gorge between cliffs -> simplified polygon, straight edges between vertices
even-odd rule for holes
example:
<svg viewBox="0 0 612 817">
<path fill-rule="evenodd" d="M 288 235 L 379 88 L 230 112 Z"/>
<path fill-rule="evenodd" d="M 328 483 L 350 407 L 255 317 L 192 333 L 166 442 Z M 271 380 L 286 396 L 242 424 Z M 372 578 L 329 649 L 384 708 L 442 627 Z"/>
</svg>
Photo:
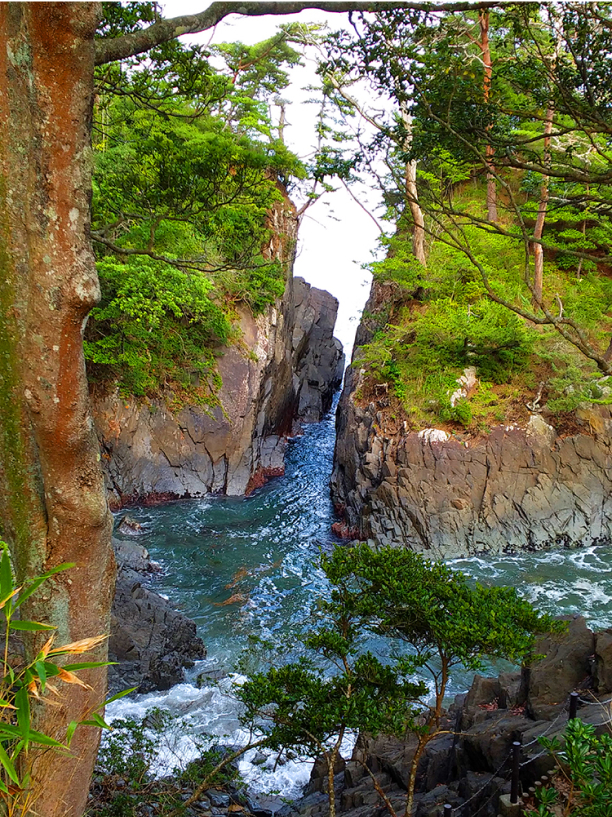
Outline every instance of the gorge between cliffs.
<svg viewBox="0 0 612 817">
<path fill-rule="evenodd" d="M 275 316 L 266 336 L 294 362 L 289 398 L 279 403 L 292 407 L 293 418 L 275 426 L 254 409 L 272 393 L 267 376 L 279 362 L 268 352 L 262 378 L 245 416 L 260 418 L 254 427 L 273 429 L 272 437 L 252 439 L 252 425 L 246 424 L 247 457 L 234 457 L 255 470 L 243 472 L 241 490 L 249 496 L 212 495 L 195 471 L 193 416 L 188 410 L 169 422 L 163 413 L 147 413 L 145 422 L 124 410 L 121 430 L 112 441 L 119 453 L 107 462 L 111 491 L 122 483 L 130 502 L 152 493 L 148 504 L 133 504 L 117 513 L 116 545 L 121 567 L 111 653 L 124 664 L 114 676 L 113 686 L 140 685 L 141 694 L 113 705 L 112 717 L 139 717 L 158 706 L 187 722 L 179 751 L 187 760 L 198 753 L 190 732 L 211 734 L 231 746 L 245 741 L 236 717 L 236 706 L 227 693 L 237 659 L 253 638 L 276 641 L 300 626 L 311 603 L 329 592 L 324 575 L 314 565 L 319 554 L 343 542 L 333 531 L 347 535 L 347 511 L 339 506 L 338 473 L 347 474 L 347 439 L 352 443 L 352 473 L 359 484 L 351 507 L 362 508 L 354 533 L 381 543 L 412 534 L 405 502 L 373 500 L 397 473 L 396 457 L 384 458 L 402 436 L 383 437 L 381 406 L 370 400 L 362 409 L 352 407 L 359 364 L 349 371 L 342 396 L 329 403 L 339 384 L 340 349 L 333 337 L 334 300 L 296 279 L 290 291 L 298 293 L 297 302 L 277 312 L 291 329 L 289 343 L 278 330 L 279 318 Z M 606 414 L 600 413 L 600 424 L 559 440 L 550 434 L 533 440 L 527 430 L 494 431 L 524 445 L 513 461 L 498 460 L 497 480 L 505 480 L 525 498 L 525 510 L 515 503 L 513 513 L 479 545 L 457 534 L 456 517 L 468 506 L 470 473 L 455 454 L 469 449 L 457 442 L 423 438 L 413 432 L 405 440 L 420 449 L 420 484 L 436 491 L 438 505 L 447 509 L 446 516 L 434 507 L 426 522 L 439 538 L 431 548 L 416 538 L 426 555 L 450 559 L 450 564 L 484 583 L 515 586 L 541 610 L 557 615 L 583 616 L 595 631 L 612 626 L 612 573 L 606 503 L 601 501 L 603 483 L 608 478 Z M 293 799 L 301 794 L 310 777 L 311 765 L 297 759 L 277 767 L 250 751 L 239 765 L 253 795 L 263 802 L 271 791 Z M 573 497 L 570 507 L 564 485 L 546 488 L 556 478 L 540 464 L 554 462 L 567 447 L 586 452 L 581 460 L 595 482 L 582 498 Z M 567 521 L 593 514 L 588 536 L 570 525 L 555 527 L 535 504 L 529 505 L 529 484 L 554 503 L 557 522 L 563 506 Z M 453 677 L 450 692 L 459 695 L 472 685 L 472 674 L 460 672 Z M 195 642 L 195 633 L 168 612 L 174 606 L 195 623 L 206 650 Z M 266 484 L 254 484 L 251 477 L 275 462 Z M 161 754 L 160 772 L 172 766 L 172 753 Z M 522 483 L 517 482 L 515 459 L 524 458 Z M 277 452 L 275 461 L 253 457 L 252 452 Z M 486 497 L 498 507 L 507 487 Z M 180 499 L 193 485 L 204 497 Z M 136 482 L 135 473 L 142 480 L 155 473 L 161 482 Z M 157 567 L 140 550 L 134 565 L 132 550 L 144 547 Z M 142 456 L 163 457 L 161 469 Z M 386 521 L 393 512 L 400 516 L 399 527 Z M 446 476 L 449 466 L 459 472 L 454 482 Z M 285 440 L 279 429 L 298 435 Z M 206 461 L 202 474 L 215 474 Z M 481 452 L 496 443 L 479 442 Z M 218 426 L 208 439 L 220 440 Z M 437 546 L 440 540 L 449 543 L 447 551 Z M 132 451 L 131 465 L 120 473 Z M 135 524 L 120 523 L 126 514 Z"/>
</svg>

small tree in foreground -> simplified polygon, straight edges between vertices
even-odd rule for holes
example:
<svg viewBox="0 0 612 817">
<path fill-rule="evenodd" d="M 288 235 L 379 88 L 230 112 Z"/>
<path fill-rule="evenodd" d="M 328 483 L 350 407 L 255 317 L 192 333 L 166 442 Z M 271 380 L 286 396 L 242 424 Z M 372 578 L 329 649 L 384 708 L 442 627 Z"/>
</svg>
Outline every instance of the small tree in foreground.
<svg viewBox="0 0 612 817">
<path fill-rule="evenodd" d="M 409 677 L 416 670 L 412 658 L 398 658 L 385 665 L 370 652 L 363 649 L 364 633 L 360 617 L 354 610 L 352 594 L 339 589 L 332 594 L 332 599 L 320 604 L 321 623 L 301 641 L 309 653 L 297 661 L 254 674 L 235 692 L 245 708 L 242 721 L 252 729 L 258 729 L 266 733 L 266 746 L 279 753 L 290 750 L 313 757 L 324 756 L 327 769 L 329 814 L 335 816 L 334 773 L 342 742 L 348 731 L 360 730 L 375 735 L 380 733 L 402 735 L 414 726 L 414 716 L 418 713 L 412 706 L 426 694 L 427 688 L 422 681 L 413 682 Z M 365 764 L 366 771 L 373 777 L 375 787 L 393 814 L 392 805 Z"/>
<path fill-rule="evenodd" d="M 295 662 L 252 675 L 236 693 L 245 706 L 244 721 L 266 732 L 266 745 L 278 751 L 291 747 L 309 755 L 324 755 L 327 765 L 330 816 L 335 815 L 334 768 L 346 730 L 358 730 L 371 735 L 415 733 L 418 742 L 411 764 L 405 811 L 407 817 L 412 813 L 417 767 L 426 745 L 441 729 L 443 703 L 452 669 L 459 665 L 475 671 L 483 668 L 483 658 L 502 658 L 519 663 L 531 657 L 536 634 L 562 630 L 564 624 L 539 613 L 512 588 L 486 587 L 477 582 L 471 584 L 463 574 L 408 550 L 388 548 L 373 550 L 362 543 L 352 548 L 336 548 L 331 555 L 321 557 L 321 565 L 332 585 L 331 599 L 321 605 L 322 620 L 314 632 L 302 639 L 309 655 Z M 385 664 L 363 648 L 367 634 L 376 633 L 408 648 Z M 434 699 L 428 703 L 429 689 L 420 679 L 425 671 L 433 677 Z M 396 814 L 389 800 L 374 779 L 375 786 L 392 815 Z"/>
<path fill-rule="evenodd" d="M 431 675 L 434 683 L 433 701 L 427 704 L 422 721 L 414 730 L 419 740 L 411 765 L 406 802 L 406 815 L 411 815 L 418 763 L 428 742 L 440 732 L 444 700 L 452 669 L 458 665 L 473 671 L 482 670 L 484 658 L 503 658 L 516 663 L 527 661 L 531 657 L 536 635 L 561 630 L 565 625 L 546 614 L 541 615 L 511 587 L 487 587 L 477 582 L 469 582 L 464 574 L 405 549 L 383 548 L 375 551 L 363 543 L 351 549 L 337 548 L 330 557 L 323 557 L 322 566 L 335 588 L 334 593 L 351 594 L 355 612 L 360 615 L 364 626 L 387 637 L 404 642 L 414 654 L 413 662 Z"/>
</svg>

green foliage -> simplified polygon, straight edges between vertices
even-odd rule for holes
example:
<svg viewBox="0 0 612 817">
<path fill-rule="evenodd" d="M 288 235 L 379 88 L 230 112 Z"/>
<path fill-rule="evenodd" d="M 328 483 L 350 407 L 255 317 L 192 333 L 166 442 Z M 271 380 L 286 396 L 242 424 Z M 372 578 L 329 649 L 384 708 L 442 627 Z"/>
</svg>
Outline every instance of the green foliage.
<svg viewBox="0 0 612 817">
<path fill-rule="evenodd" d="M 472 583 L 461 573 L 438 562 L 431 561 L 408 549 L 382 548 L 374 550 L 361 543 L 353 548 L 336 548 L 330 556 L 322 556 L 322 567 L 334 586 L 333 599 L 350 597 L 352 609 L 377 632 L 406 642 L 413 647 L 422 663 L 437 655 L 442 662 L 440 673 L 458 663 L 471 670 L 481 670 L 483 656 L 504 658 L 515 663 L 529 659 L 537 633 L 562 631 L 565 625 L 546 614 L 540 614 L 511 587 L 487 587 L 478 582 Z"/>
<path fill-rule="evenodd" d="M 214 404 L 218 380 L 215 374 L 215 351 L 235 338 L 236 307 L 242 303 L 257 315 L 282 296 L 293 248 L 287 236 L 276 236 L 280 249 L 271 259 L 267 250 L 271 238 L 270 211 L 283 207 L 288 179 L 305 175 L 301 163 L 274 134 L 269 110 L 269 95 L 288 84 L 285 68 L 298 62 L 300 54 L 289 45 L 291 25 L 271 39 L 254 46 L 222 45 L 212 49 L 188 48 L 174 41 L 120 65 L 109 65 L 98 70 L 99 95 L 95 118 L 95 157 L 92 232 L 98 256 L 102 303 L 92 314 L 87 330 L 86 347 L 90 377 L 96 382 L 118 383 L 123 396 L 152 397 L 167 389 L 183 400 Z M 106 4 L 101 33 L 113 37 L 139 28 L 158 12 L 152 4 L 131 3 L 126 6 Z M 208 62 L 212 53 L 224 63 L 215 68 Z"/>
<path fill-rule="evenodd" d="M 345 162 L 353 161 L 354 171 L 370 175 L 381 188 L 387 208 L 386 219 L 396 222 L 396 236 L 388 242 L 388 258 L 377 266 L 377 274 L 414 290 L 416 282 L 433 301 L 445 297 L 476 306 L 484 297 L 537 326 L 549 326 L 605 375 L 611 371 L 607 353 L 611 323 L 610 270 L 612 236 L 609 133 L 611 124 L 609 82 L 610 8 L 564 3 L 553 7 L 527 3 L 476 11 L 440 13 L 388 10 L 363 18 L 350 29 L 328 36 L 326 59 L 320 66 L 324 93 L 336 103 L 334 115 L 343 117 L 345 140 L 354 129 L 349 120 L 359 112 L 377 124 L 376 134 L 368 145 L 362 137 L 353 140 L 352 155 L 345 144 Z M 408 161 L 417 169 L 418 205 L 423 213 L 429 253 L 426 269 L 411 263 L 409 242 L 397 249 L 413 224 L 406 188 L 405 168 Z M 382 112 L 374 104 L 360 111 L 336 90 L 341 83 L 346 88 L 366 80 L 374 98 L 391 99 L 392 108 Z M 494 359 L 491 370 L 478 373 L 497 384 L 512 382 L 514 363 Z M 541 242 L 546 259 L 543 293 L 535 280 L 534 244 Z M 461 267 L 464 278 L 455 292 L 447 287 Z M 389 172 L 381 176 L 373 157 L 384 160 Z M 414 390 L 409 376 L 402 380 L 406 394 Z M 490 193 L 497 207 L 488 207 Z"/>
<path fill-rule="evenodd" d="M 241 782 L 237 767 L 231 762 L 230 753 L 223 747 L 211 745 L 213 738 L 203 735 L 194 736 L 200 752 L 198 759 L 184 764 L 176 747 L 177 739 L 184 736 L 187 726 L 185 722 L 160 709 L 153 709 L 141 720 L 128 718 L 115 720 L 102 742 L 92 788 L 92 797 L 87 810 L 89 817 L 133 817 L 148 814 L 152 805 L 160 815 L 169 815 L 175 812 L 182 813 L 185 793 L 189 795 L 203 783 L 208 787 L 223 788 L 229 785 L 240 786 Z M 157 778 L 154 773 L 154 766 L 162 746 L 176 757 L 177 766 L 167 778 Z"/>
<path fill-rule="evenodd" d="M 610 734 L 597 735 L 594 727 L 576 718 L 568 722 L 562 741 L 558 739 L 539 738 L 540 742 L 554 756 L 560 770 L 554 780 L 562 780 L 566 785 L 545 787 L 539 794 L 536 814 L 541 817 L 558 814 L 561 806 L 564 814 L 576 817 L 607 817 L 612 811 L 612 738 Z"/>
<path fill-rule="evenodd" d="M 226 313 L 211 299 L 213 284 L 200 271 L 184 272 L 164 263 L 144 258 L 121 264 L 111 260 L 100 261 L 98 267 L 103 294 L 102 304 L 93 310 L 84 345 L 86 359 L 91 361 L 90 378 L 114 376 L 119 380 L 124 394 L 142 396 L 157 392 L 161 386 L 177 386 L 190 390 L 195 376 L 203 385 L 193 394 L 203 402 L 213 402 L 217 381 L 211 349 L 228 341 L 232 330 Z"/>
<path fill-rule="evenodd" d="M 437 300 L 415 323 L 415 337 L 414 344 L 415 364 L 431 368 L 433 358 L 441 368 L 474 365 L 483 379 L 499 383 L 504 382 L 511 373 L 526 366 L 529 360 L 532 342 L 525 324 L 517 315 L 509 314 L 501 305 L 482 299 L 473 309 L 451 300 Z"/>
<path fill-rule="evenodd" d="M 33 728 L 32 710 L 35 701 L 50 705 L 49 694 L 58 695 L 57 682 L 87 686 L 76 674 L 80 670 L 107 666 L 109 662 L 91 661 L 72 663 L 65 658 L 95 650 L 105 639 L 104 635 L 56 647 L 52 646 L 54 638 L 52 634 L 32 659 L 26 659 L 24 642 L 27 636 L 19 634 L 51 632 L 56 628 L 49 624 L 20 618 L 20 608 L 46 581 L 75 565 L 66 562 L 18 587 L 14 578 L 8 546 L 0 540 L 0 607 L 2 619 L 2 654 L 3 676 L 0 682 L 0 799 L 9 814 L 29 813 L 31 802 L 32 750 L 41 748 L 67 753 L 76 730 L 81 724 L 103 728 L 109 728 L 98 712 L 104 703 L 91 710 L 80 723 L 72 722 L 68 725 L 63 743 Z"/>
<path fill-rule="evenodd" d="M 536 634 L 562 630 L 566 625 L 534 610 L 513 588 L 494 588 L 468 582 L 463 574 L 404 549 L 383 548 L 377 551 L 363 544 L 350 548 L 335 548 L 331 555 L 322 555 L 320 563 L 333 588 L 329 598 L 320 602 L 316 614 L 320 624 L 300 639 L 308 653 L 296 661 L 253 674 L 235 692 L 244 707 L 243 724 L 261 732 L 268 747 L 280 752 L 292 748 L 312 756 L 324 754 L 329 770 L 333 768 L 344 732 L 349 728 L 373 735 L 414 733 L 420 738 L 409 785 L 409 799 L 414 791 L 416 768 L 423 746 L 439 731 L 442 706 L 451 668 L 459 664 L 470 670 L 482 670 L 484 658 L 503 658 L 516 662 L 530 660 Z M 362 647 L 366 633 L 380 634 L 392 643 L 403 642 L 407 649 L 393 649 L 384 663 Z M 433 674 L 435 705 L 425 703 L 431 692 L 421 679 L 424 672 Z M 334 793 L 330 778 L 329 800 L 331 812 Z"/>
</svg>

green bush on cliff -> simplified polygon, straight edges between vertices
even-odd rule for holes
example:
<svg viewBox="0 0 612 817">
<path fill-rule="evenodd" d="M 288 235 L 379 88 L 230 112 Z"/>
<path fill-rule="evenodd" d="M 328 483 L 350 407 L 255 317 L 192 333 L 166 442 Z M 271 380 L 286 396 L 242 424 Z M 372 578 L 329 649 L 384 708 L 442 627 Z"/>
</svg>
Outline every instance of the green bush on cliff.
<svg viewBox="0 0 612 817">
<path fill-rule="evenodd" d="M 216 385 L 212 348 L 227 342 L 232 330 L 227 315 L 211 297 L 214 285 L 199 271 L 187 274 L 167 264 L 146 258 L 122 264 L 109 260 L 99 262 L 98 267 L 103 295 L 101 304 L 92 311 L 92 321 L 85 340 L 85 354 L 90 363 L 90 379 L 115 377 L 120 384 L 122 393 L 142 397 L 158 391 L 163 386 L 192 389 L 196 376 L 201 383 L 196 390 L 203 400 L 211 401 Z"/>
<path fill-rule="evenodd" d="M 259 47 L 216 47 L 217 57 L 227 63 L 226 68 L 209 65 L 210 52 L 173 43 L 155 50 L 145 64 L 112 65 L 99 70 L 100 91 L 95 116 L 92 236 L 95 242 L 103 301 L 92 313 L 87 328 L 85 349 L 92 381 L 118 385 L 124 396 L 151 397 L 169 388 L 196 402 L 215 402 L 215 350 L 233 340 L 238 306 L 243 305 L 258 315 L 283 294 L 293 248 L 287 235 L 272 236 L 270 214 L 287 206 L 284 191 L 289 179 L 305 175 L 302 164 L 274 134 L 267 101 L 271 93 L 265 78 L 274 77 L 275 93 L 288 82 L 284 68 L 300 59 L 283 34 Z M 137 26 L 137 20 L 115 8 L 109 10 L 109 25 Z M 232 65 L 237 53 L 242 53 L 247 62 Z M 273 237 L 277 245 L 274 254 L 267 250 Z"/>
<path fill-rule="evenodd" d="M 386 384 L 399 401 L 414 427 L 444 422 L 458 424 L 482 431 L 516 413 L 537 393 L 541 382 L 545 386 L 541 404 L 554 414 L 573 410 L 582 402 L 610 401 L 595 365 L 566 343 L 549 327 L 535 326 L 489 298 L 478 271 L 461 250 L 431 238 L 427 268 L 418 265 L 412 256 L 410 240 L 399 229 L 396 236 L 387 240 L 389 257 L 370 266 L 377 280 L 395 282 L 386 325 L 357 353 L 356 365 L 366 369 L 366 396 L 381 394 L 380 384 Z M 545 295 L 553 302 L 558 296 L 583 327 L 602 344 L 608 344 L 609 327 L 607 315 L 612 304 L 612 280 L 589 271 L 579 277 L 571 276 L 551 262 L 545 262 Z M 487 234 L 474 226 L 464 227 L 472 253 L 486 271 L 491 287 L 503 297 L 521 300 L 524 253 L 511 237 Z M 458 387 L 457 381 L 467 367 L 475 367 L 479 385 L 467 400 L 463 399 L 451 406 L 450 397 Z M 485 188 L 477 183 L 455 191 L 456 207 L 477 208 L 484 202 Z"/>
</svg>

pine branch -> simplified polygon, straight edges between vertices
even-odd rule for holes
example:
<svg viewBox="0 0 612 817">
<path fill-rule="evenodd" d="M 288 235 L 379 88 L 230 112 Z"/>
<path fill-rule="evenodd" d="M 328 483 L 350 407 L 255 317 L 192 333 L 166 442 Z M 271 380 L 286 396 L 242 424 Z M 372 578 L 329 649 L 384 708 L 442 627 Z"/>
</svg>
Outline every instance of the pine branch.
<svg viewBox="0 0 612 817">
<path fill-rule="evenodd" d="M 428 2 L 395 2 L 391 0 L 376 2 L 369 0 L 344 0 L 328 2 L 295 2 L 286 0 L 281 2 L 251 0 L 250 2 L 214 2 L 206 9 L 198 14 L 181 16 L 162 20 L 146 28 L 116 38 L 102 39 L 96 42 L 96 66 L 141 54 L 156 46 L 183 35 L 197 33 L 212 28 L 228 15 L 237 14 L 252 16 L 294 14 L 306 9 L 317 9 L 329 12 L 342 13 L 354 11 L 371 12 L 387 11 L 396 9 L 417 10 L 425 12 L 446 12 L 475 10 L 503 5 L 495 2 L 451 2 L 436 4 Z"/>
</svg>

